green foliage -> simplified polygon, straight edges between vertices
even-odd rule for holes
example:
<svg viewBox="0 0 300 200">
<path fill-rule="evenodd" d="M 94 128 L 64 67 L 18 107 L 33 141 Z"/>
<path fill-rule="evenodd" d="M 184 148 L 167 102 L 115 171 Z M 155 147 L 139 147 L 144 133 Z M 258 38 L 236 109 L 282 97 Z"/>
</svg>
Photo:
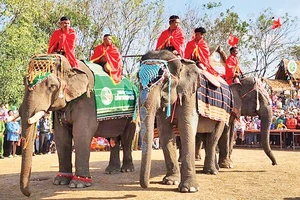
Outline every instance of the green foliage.
<svg viewBox="0 0 300 200">
<path fill-rule="evenodd" d="M 253 16 L 249 21 L 249 30 L 247 36 L 247 42 L 245 46 L 247 48 L 250 55 L 248 59 L 253 61 L 251 64 L 252 70 L 257 72 L 257 75 L 262 77 L 267 76 L 273 76 L 277 69 L 275 68 L 282 58 L 290 58 L 290 50 L 295 44 L 299 44 L 299 36 L 294 37 L 298 27 L 298 23 L 297 25 L 298 17 L 292 17 L 287 14 L 280 17 L 282 24 L 282 26 L 276 29 L 272 29 L 274 18 L 274 14 L 270 8 L 261 11 L 261 13 L 257 17 Z"/>
</svg>

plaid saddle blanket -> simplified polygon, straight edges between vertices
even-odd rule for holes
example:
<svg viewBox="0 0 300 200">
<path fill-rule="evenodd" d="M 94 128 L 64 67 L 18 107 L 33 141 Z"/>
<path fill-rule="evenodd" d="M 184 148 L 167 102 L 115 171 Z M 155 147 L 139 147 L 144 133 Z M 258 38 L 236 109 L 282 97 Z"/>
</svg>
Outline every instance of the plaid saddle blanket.
<svg viewBox="0 0 300 200">
<path fill-rule="evenodd" d="M 230 114 L 233 108 L 233 97 L 230 89 L 228 85 L 221 83 L 221 87 L 217 87 L 212 84 L 201 74 L 200 75 L 200 86 L 197 91 L 197 108 L 198 112 L 201 116 L 209 118 L 213 120 L 226 122 L 227 125 L 229 121 Z"/>
<path fill-rule="evenodd" d="M 136 86 L 132 83 L 124 76 L 119 84 L 114 84 L 110 76 L 103 70 L 102 66 L 88 61 L 83 62 L 90 68 L 94 75 L 94 90 L 96 106 L 97 120 L 100 121 L 111 119 L 114 119 L 126 117 L 135 117 L 135 112 L 136 104 L 138 97 L 138 90 Z"/>
</svg>

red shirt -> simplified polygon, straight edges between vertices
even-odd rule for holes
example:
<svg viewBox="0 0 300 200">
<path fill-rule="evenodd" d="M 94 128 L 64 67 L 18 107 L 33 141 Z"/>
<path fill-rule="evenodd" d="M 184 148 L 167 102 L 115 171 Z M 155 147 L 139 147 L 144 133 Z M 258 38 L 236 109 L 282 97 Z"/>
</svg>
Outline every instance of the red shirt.
<svg viewBox="0 0 300 200">
<path fill-rule="evenodd" d="M 296 129 L 297 124 L 297 120 L 294 118 L 288 118 L 286 121 L 286 125 L 288 129 Z"/>
<path fill-rule="evenodd" d="M 208 46 L 204 39 L 201 39 L 197 44 L 194 38 L 193 40 L 189 41 L 187 44 L 185 51 L 185 58 L 200 62 L 201 63 L 204 65 L 211 74 L 218 75 L 218 72 L 214 70 L 209 61 L 210 51 Z"/>
<path fill-rule="evenodd" d="M 91 62 L 93 62 L 97 63 L 100 59 L 101 57 L 105 56 L 105 59 L 108 64 L 107 66 L 109 71 L 110 76 L 113 80 L 115 83 L 119 83 L 121 81 L 122 77 L 122 66 L 121 55 L 119 52 L 117 47 L 113 44 L 106 46 L 102 43 L 95 48 L 94 53 L 91 57 Z"/>
<path fill-rule="evenodd" d="M 162 32 L 158 39 L 157 45 L 156 46 L 156 50 L 161 50 L 167 48 L 165 47 L 173 46 L 177 52 L 178 52 L 181 57 L 184 57 L 184 45 L 185 39 L 183 30 L 179 27 L 177 27 L 171 34 L 170 29 L 168 29 Z"/>
<path fill-rule="evenodd" d="M 48 52 L 48 54 L 58 52 L 61 50 L 65 52 L 65 55 L 69 62 L 72 67 L 76 68 L 78 67 L 77 64 L 75 54 L 75 47 L 77 39 L 77 37 L 76 33 L 73 29 L 69 28 L 66 32 L 64 32 L 60 29 L 55 30 L 51 36 L 49 43 Z"/>
<path fill-rule="evenodd" d="M 227 59 L 226 61 L 225 72 L 225 79 L 228 84 L 232 84 L 234 75 L 236 74 L 234 73 L 242 73 L 242 72 L 239 66 L 239 62 L 236 56 L 235 56 L 231 54 Z"/>
</svg>

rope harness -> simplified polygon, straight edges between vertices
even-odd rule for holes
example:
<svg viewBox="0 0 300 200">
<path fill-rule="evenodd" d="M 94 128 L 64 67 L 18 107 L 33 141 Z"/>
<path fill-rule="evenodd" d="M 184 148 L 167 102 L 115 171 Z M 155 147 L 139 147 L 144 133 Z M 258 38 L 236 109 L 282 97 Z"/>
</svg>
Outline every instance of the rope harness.
<svg viewBox="0 0 300 200">
<path fill-rule="evenodd" d="M 181 58 L 176 58 L 168 61 L 156 59 L 151 59 L 142 61 L 140 68 L 139 74 L 140 82 L 142 86 L 142 89 L 147 91 L 147 94 L 151 89 L 151 88 L 161 82 L 167 77 L 168 81 L 168 104 L 167 108 L 166 117 L 169 117 L 171 114 L 171 102 L 170 104 L 171 98 L 171 87 L 172 81 L 171 77 L 175 77 L 170 72 L 167 63 Z"/>
<path fill-rule="evenodd" d="M 269 104 L 270 103 L 270 99 L 267 92 L 266 91 L 263 87 L 261 83 L 261 81 L 259 81 L 255 76 L 255 83 L 252 89 L 247 92 L 241 96 L 241 100 L 242 99 L 249 94 L 254 91 L 257 93 L 256 96 L 256 101 L 257 103 L 256 107 L 256 111 L 258 111 L 260 107 L 259 96 L 259 90 L 263 95 L 264 97 L 269 100 Z"/>
</svg>

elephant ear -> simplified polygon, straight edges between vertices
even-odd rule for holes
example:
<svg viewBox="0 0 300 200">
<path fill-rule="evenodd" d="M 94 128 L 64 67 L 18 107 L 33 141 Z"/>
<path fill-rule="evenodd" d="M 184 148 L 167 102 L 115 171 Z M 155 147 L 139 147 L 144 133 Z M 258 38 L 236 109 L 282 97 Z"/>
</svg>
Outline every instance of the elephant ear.
<svg viewBox="0 0 300 200">
<path fill-rule="evenodd" d="M 88 76 L 82 71 L 75 69 L 71 69 L 67 71 L 66 70 L 64 79 L 66 82 L 66 101 L 68 102 L 79 97 L 86 92 L 88 88 L 89 82 Z"/>
<path fill-rule="evenodd" d="M 242 85 L 239 83 L 234 83 L 230 85 L 230 88 L 232 92 L 232 94 L 234 101 L 234 106 L 233 111 L 236 115 L 239 118 L 241 115 L 242 100 L 241 95 Z"/>
<path fill-rule="evenodd" d="M 179 83 L 177 87 L 177 92 L 179 96 L 179 97 L 186 96 L 191 96 L 197 90 L 199 77 L 200 71 L 197 67 L 195 63 L 187 62 L 186 63 L 183 59 L 182 61 L 182 69 L 180 73 Z"/>
</svg>

